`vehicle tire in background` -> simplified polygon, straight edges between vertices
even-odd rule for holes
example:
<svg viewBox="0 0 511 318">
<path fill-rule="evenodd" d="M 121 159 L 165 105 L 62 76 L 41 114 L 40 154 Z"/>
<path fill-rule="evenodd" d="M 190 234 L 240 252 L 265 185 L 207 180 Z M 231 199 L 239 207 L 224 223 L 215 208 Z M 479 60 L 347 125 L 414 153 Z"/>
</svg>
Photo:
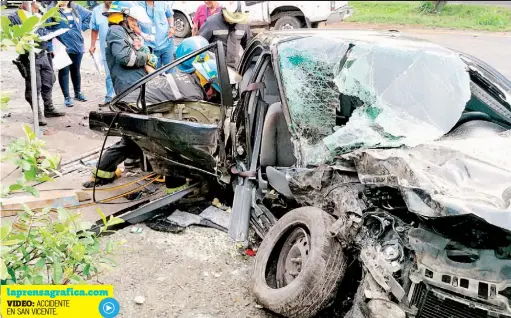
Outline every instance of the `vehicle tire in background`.
<svg viewBox="0 0 511 318">
<path fill-rule="evenodd" d="M 184 38 L 190 35 L 191 33 L 191 26 L 188 21 L 186 17 L 183 13 L 179 12 L 175 12 L 174 15 L 175 35 L 175 36 L 180 38 Z"/>
<path fill-rule="evenodd" d="M 302 25 L 301 21 L 296 17 L 292 16 L 284 16 L 280 18 L 279 18 L 275 24 L 274 29 L 277 30 L 287 30 L 300 29 Z"/>
<path fill-rule="evenodd" d="M 335 220 L 332 216 L 320 209 L 312 207 L 303 207 L 291 211 L 284 215 L 269 231 L 258 250 L 254 264 L 253 281 L 254 293 L 259 303 L 268 309 L 278 314 L 288 317 L 312 317 L 329 305 L 344 275 L 347 263 L 341 244 L 329 234 L 329 229 Z"/>
</svg>

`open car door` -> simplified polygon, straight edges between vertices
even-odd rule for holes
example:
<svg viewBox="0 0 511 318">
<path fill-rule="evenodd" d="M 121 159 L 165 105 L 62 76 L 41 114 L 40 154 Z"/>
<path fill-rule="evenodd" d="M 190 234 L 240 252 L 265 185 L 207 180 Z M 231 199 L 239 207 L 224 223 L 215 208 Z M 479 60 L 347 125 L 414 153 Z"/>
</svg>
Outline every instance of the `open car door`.
<svg viewBox="0 0 511 318">
<path fill-rule="evenodd" d="M 226 110 L 233 106 L 233 96 L 229 78 L 228 70 L 225 60 L 225 51 L 221 42 L 216 42 L 189 54 L 169 64 L 142 78 L 127 89 L 116 96 L 109 104 L 110 112 L 91 111 L 89 117 L 89 125 L 90 129 L 104 133 L 108 136 L 126 136 L 131 138 L 143 151 L 150 163 L 153 170 L 162 175 L 170 175 L 186 177 L 203 174 L 212 175 L 218 177 L 226 172 L 225 163 L 226 159 L 223 127 L 226 116 Z M 209 51 L 216 60 L 220 91 L 220 105 L 204 101 L 181 101 L 163 100 L 149 104 L 147 100 L 147 86 L 153 80 L 163 75 L 165 71 L 174 68 L 180 64 L 201 54 Z"/>
</svg>

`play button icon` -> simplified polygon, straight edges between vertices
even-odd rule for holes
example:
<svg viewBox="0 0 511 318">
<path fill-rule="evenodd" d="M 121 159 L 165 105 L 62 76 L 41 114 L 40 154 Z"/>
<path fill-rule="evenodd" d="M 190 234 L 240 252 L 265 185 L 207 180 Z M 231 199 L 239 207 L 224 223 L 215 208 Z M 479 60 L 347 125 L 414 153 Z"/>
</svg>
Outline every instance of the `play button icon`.
<svg viewBox="0 0 511 318">
<path fill-rule="evenodd" d="M 112 313 L 115 308 L 115 306 L 114 306 L 110 303 L 105 303 L 103 307 L 105 313 L 110 314 Z"/>
<path fill-rule="evenodd" d="M 112 318 L 116 317 L 119 312 L 120 308 L 119 303 L 113 298 L 106 298 L 101 301 L 101 302 L 99 306 L 99 311 L 102 316 L 106 318 Z"/>
</svg>

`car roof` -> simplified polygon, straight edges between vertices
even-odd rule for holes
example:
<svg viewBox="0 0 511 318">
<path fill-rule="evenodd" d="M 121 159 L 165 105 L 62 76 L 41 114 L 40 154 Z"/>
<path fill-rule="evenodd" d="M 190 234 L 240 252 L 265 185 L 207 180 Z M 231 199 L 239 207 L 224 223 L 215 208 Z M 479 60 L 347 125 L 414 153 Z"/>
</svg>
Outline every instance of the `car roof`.
<svg viewBox="0 0 511 318">
<path fill-rule="evenodd" d="M 300 29 L 298 30 L 274 31 L 266 31 L 258 34 L 254 39 L 260 41 L 264 47 L 271 47 L 294 38 L 304 38 L 311 37 L 315 38 L 322 37 L 332 39 L 379 44 L 384 44 L 390 46 L 404 47 L 426 49 L 436 49 L 444 47 L 422 39 L 416 38 L 406 34 L 395 31 L 352 30 L 336 29 Z"/>
</svg>

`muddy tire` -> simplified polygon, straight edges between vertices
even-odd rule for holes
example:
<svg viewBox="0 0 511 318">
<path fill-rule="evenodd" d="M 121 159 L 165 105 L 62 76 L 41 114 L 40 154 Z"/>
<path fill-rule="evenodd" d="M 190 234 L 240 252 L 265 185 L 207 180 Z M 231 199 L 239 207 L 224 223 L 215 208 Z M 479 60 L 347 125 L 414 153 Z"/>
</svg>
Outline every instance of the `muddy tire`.
<svg viewBox="0 0 511 318">
<path fill-rule="evenodd" d="M 253 279 L 253 285 L 254 293 L 259 303 L 268 309 L 278 314 L 288 317 L 312 317 L 329 305 L 330 301 L 335 297 L 337 289 L 346 269 L 346 260 L 341 246 L 336 239 L 330 236 L 328 230 L 335 220 L 332 216 L 320 209 L 312 207 L 303 207 L 291 211 L 286 214 L 273 226 L 265 237 L 257 253 L 254 266 Z M 302 259 L 306 254 L 306 261 L 298 267 L 298 272 L 290 272 L 293 277 L 291 281 L 282 281 L 282 277 L 292 277 L 285 271 L 286 275 L 279 274 L 279 270 L 286 269 L 298 259 Z M 296 254 L 297 248 L 291 258 L 282 263 L 282 254 L 288 250 L 290 255 L 297 244 L 300 244 L 302 254 Z M 309 245 L 303 255 L 303 247 Z"/>
</svg>

